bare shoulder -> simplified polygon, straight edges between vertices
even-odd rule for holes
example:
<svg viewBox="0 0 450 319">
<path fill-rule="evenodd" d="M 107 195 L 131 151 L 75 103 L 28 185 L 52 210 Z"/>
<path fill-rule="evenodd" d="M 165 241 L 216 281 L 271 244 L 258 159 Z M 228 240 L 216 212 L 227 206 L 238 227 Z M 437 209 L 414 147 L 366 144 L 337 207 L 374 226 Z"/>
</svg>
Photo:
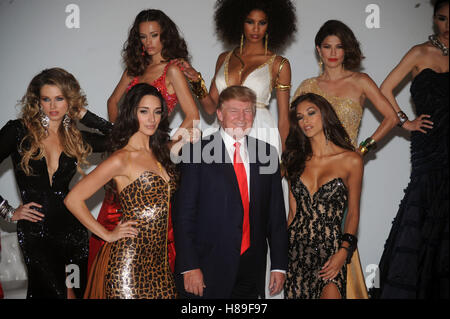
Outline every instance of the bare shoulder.
<svg viewBox="0 0 450 319">
<path fill-rule="evenodd" d="M 353 151 L 347 151 L 342 154 L 342 156 L 343 164 L 351 170 L 354 169 L 363 167 L 363 160 L 362 156 L 357 153 Z"/>
<path fill-rule="evenodd" d="M 183 73 L 177 63 L 172 63 L 168 66 L 167 70 L 167 74 L 169 77 L 172 76 L 183 75 Z"/>
<path fill-rule="evenodd" d="M 274 63 L 278 64 L 278 65 L 282 63 L 284 64 L 288 64 L 290 63 L 288 59 L 285 57 L 278 55 L 275 58 Z"/>
<path fill-rule="evenodd" d="M 108 166 L 108 168 L 116 170 L 118 174 L 116 175 L 119 175 L 124 171 L 127 164 L 129 160 L 130 154 L 130 152 L 124 149 L 121 149 L 116 151 L 107 158 L 101 165 L 102 165 Z"/>
<path fill-rule="evenodd" d="M 353 79 L 353 83 L 358 87 L 364 90 L 364 88 L 373 87 L 375 86 L 378 87 L 377 85 L 371 77 L 367 73 L 361 72 L 354 72 Z"/>
<path fill-rule="evenodd" d="M 433 47 L 428 41 L 423 43 L 415 45 L 406 53 L 403 59 L 409 63 L 416 63 L 417 61 L 433 51 Z"/>
<path fill-rule="evenodd" d="M 222 52 L 218 57 L 217 60 L 217 64 L 222 64 L 226 58 L 230 53 L 232 51 L 224 51 L 226 52 Z"/>
<path fill-rule="evenodd" d="M 408 53 L 412 54 L 413 55 L 415 54 L 420 55 L 430 51 L 433 47 L 428 40 L 426 42 L 419 44 L 416 45 L 411 48 Z"/>
<path fill-rule="evenodd" d="M 351 79 L 356 83 L 364 82 L 365 83 L 373 82 L 372 78 L 366 73 L 364 72 L 352 72 Z"/>
</svg>

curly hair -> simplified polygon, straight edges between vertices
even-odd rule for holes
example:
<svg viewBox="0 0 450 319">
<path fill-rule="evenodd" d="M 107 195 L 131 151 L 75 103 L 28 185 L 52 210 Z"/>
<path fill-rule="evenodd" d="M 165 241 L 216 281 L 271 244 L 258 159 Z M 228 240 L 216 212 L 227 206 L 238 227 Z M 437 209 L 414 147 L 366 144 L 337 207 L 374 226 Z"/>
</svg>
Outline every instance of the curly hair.
<svg viewBox="0 0 450 319">
<path fill-rule="evenodd" d="M 343 64 L 345 69 L 349 70 L 353 70 L 359 68 L 362 60 L 364 57 L 361 52 L 360 45 L 353 32 L 349 27 L 340 21 L 336 20 L 329 20 L 323 24 L 316 35 L 315 40 L 315 46 L 320 47 L 325 38 L 329 36 L 333 35 L 338 37 L 342 43 L 344 49 L 345 55 Z"/>
<path fill-rule="evenodd" d="M 269 36 L 268 47 L 273 50 L 278 50 L 285 46 L 290 38 L 297 30 L 297 20 L 295 7 L 291 0 L 217 0 L 215 7 L 215 12 L 214 16 L 216 32 L 219 37 L 227 43 L 231 45 L 238 45 L 243 31 L 243 26 L 246 18 L 252 10 L 261 10 L 267 15 L 268 23 L 268 31 Z"/>
<path fill-rule="evenodd" d="M 319 95 L 312 93 L 308 93 L 298 96 L 291 104 L 289 114 L 290 127 L 288 136 L 285 143 L 286 148 L 282 155 L 282 160 L 285 166 L 287 174 L 287 178 L 291 183 L 295 183 L 296 179 L 301 176 L 305 168 L 306 162 L 312 157 L 312 148 L 309 138 L 303 132 L 298 124 L 297 111 L 298 105 L 304 101 L 308 101 L 315 105 L 320 109 L 322 120 L 323 130 L 326 134 L 327 138 L 333 143 L 338 146 L 348 150 L 354 151 L 354 148 L 346 131 L 342 125 L 330 103 L 326 99 Z"/>
<path fill-rule="evenodd" d="M 110 135 L 110 139 L 109 152 L 110 154 L 124 147 L 128 144 L 130 137 L 139 130 L 139 122 L 137 116 L 137 107 L 144 96 L 149 95 L 157 97 L 161 103 L 162 111 L 162 116 L 156 132 L 150 138 L 149 145 L 156 158 L 173 178 L 178 181 L 178 172 L 175 164 L 171 161 L 170 152 L 168 145 L 170 139 L 169 134 L 170 130 L 168 116 L 168 109 L 165 101 L 160 92 L 154 87 L 146 83 L 139 83 L 131 88 L 126 94 L 117 119 Z"/>
<path fill-rule="evenodd" d="M 173 59 L 183 59 L 189 62 L 189 54 L 185 40 L 181 36 L 175 23 L 162 11 L 154 9 L 142 10 L 137 16 L 130 30 L 122 52 L 123 61 L 130 76 L 138 76 L 143 74 L 146 68 L 151 63 L 151 57 L 146 52 L 143 56 L 142 43 L 140 39 L 139 28 L 140 23 L 153 21 L 158 23 L 161 28 L 160 40 L 163 48 L 161 53 L 163 58 L 167 61 Z"/>
<path fill-rule="evenodd" d="M 61 91 L 68 104 L 68 115 L 71 120 L 67 129 L 60 125 L 58 132 L 63 151 L 66 155 L 76 158 L 78 164 L 78 171 L 83 174 L 80 166 L 89 164 L 86 159 L 92 150 L 91 146 L 83 141 L 81 133 L 77 127 L 74 120 L 79 119 L 79 113 L 82 107 L 87 106 L 87 100 L 80 87 L 79 83 L 72 74 L 61 68 L 50 68 L 42 71 L 32 79 L 25 94 L 22 98 L 20 102 L 22 106 L 20 118 L 27 129 L 27 133 L 22 140 L 20 144 L 20 150 L 22 157 L 20 165 L 21 169 L 29 176 L 33 173 L 29 163 L 30 160 L 40 160 L 44 155 L 44 147 L 42 142 L 47 136 L 46 130 L 42 125 L 40 120 L 42 113 L 40 106 L 40 94 L 41 88 L 45 85 L 50 85 L 58 87 Z"/>
</svg>

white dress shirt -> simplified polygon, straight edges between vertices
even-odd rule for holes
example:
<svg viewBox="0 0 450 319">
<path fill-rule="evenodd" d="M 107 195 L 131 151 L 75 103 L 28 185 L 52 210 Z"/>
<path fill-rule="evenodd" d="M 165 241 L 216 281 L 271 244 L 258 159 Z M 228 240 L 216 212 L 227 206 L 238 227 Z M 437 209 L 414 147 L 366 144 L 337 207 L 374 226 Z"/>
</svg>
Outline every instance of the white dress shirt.
<svg viewBox="0 0 450 319">
<path fill-rule="evenodd" d="M 236 140 L 221 128 L 220 133 L 224 142 L 225 147 L 232 162 L 234 165 L 234 156 L 235 148 L 234 144 L 239 141 L 240 145 L 240 155 L 246 171 L 247 179 L 248 191 L 249 199 L 250 201 L 250 170 L 249 157 L 247 147 L 247 140 L 245 136 L 239 140 Z M 273 269 L 272 272 L 280 272 L 285 274 L 286 272 L 285 270 Z"/>
<path fill-rule="evenodd" d="M 240 143 L 240 156 L 244 165 L 246 173 L 249 199 L 250 201 L 250 173 L 249 158 L 247 149 L 246 136 L 245 136 L 239 140 L 236 140 L 221 128 L 220 133 L 224 142 L 227 152 L 234 166 L 234 155 L 236 147 L 233 145 L 237 142 Z"/>
</svg>

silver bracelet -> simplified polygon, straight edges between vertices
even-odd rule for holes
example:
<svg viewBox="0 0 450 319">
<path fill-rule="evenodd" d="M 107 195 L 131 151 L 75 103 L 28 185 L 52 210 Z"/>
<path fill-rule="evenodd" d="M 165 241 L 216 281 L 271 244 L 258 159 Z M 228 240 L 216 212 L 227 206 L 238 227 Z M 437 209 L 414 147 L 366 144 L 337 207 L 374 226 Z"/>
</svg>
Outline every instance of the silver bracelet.
<svg viewBox="0 0 450 319">
<path fill-rule="evenodd" d="M 7 222 L 11 222 L 14 223 L 18 221 L 12 221 L 12 218 L 15 212 L 15 209 L 11 206 L 8 204 L 7 200 L 3 200 L 1 204 L 0 205 L 0 216 L 6 220 Z"/>
<path fill-rule="evenodd" d="M 397 111 L 397 115 L 399 119 L 398 127 L 402 127 L 405 122 L 408 121 L 408 117 L 407 116 L 403 111 L 399 111 L 398 113 Z"/>
</svg>

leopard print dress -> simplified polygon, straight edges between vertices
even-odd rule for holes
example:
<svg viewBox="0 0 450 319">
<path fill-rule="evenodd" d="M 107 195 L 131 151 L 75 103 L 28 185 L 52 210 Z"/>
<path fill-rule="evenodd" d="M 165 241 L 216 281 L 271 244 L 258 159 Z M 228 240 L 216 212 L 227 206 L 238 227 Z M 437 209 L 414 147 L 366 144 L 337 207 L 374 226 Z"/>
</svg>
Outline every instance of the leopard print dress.
<svg viewBox="0 0 450 319">
<path fill-rule="evenodd" d="M 175 184 L 172 178 L 167 182 L 160 176 L 150 171 L 146 171 L 135 180 L 124 188 L 119 195 L 123 215 L 122 222 L 133 220 L 137 222 L 138 235 L 133 238 L 123 238 L 111 244 L 108 265 L 106 270 L 104 287 L 105 291 L 105 297 L 109 299 L 165 299 L 176 298 L 176 289 L 173 275 L 169 267 L 167 248 L 169 201 L 175 190 Z"/>
<path fill-rule="evenodd" d="M 347 189 L 341 178 L 335 178 L 324 184 L 311 196 L 308 190 L 299 177 L 296 183 L 291 185 L 291 190 L 297 204 L 297 210 L 294 218 L 288 229 L 289 240 L 288 265 L 284 290 L 286 299 L 319 299 L 324 288 L 329 282 L 321 279 L 317 274 L 329 258 L 339 250 L 341 234 L 341 225 L 347 203 L 348 195 Z M 340 272 L 331 282 L 337 286 L 342 298 L 346 299 L 346 265 L 344 265 Z"/>
</svg>

